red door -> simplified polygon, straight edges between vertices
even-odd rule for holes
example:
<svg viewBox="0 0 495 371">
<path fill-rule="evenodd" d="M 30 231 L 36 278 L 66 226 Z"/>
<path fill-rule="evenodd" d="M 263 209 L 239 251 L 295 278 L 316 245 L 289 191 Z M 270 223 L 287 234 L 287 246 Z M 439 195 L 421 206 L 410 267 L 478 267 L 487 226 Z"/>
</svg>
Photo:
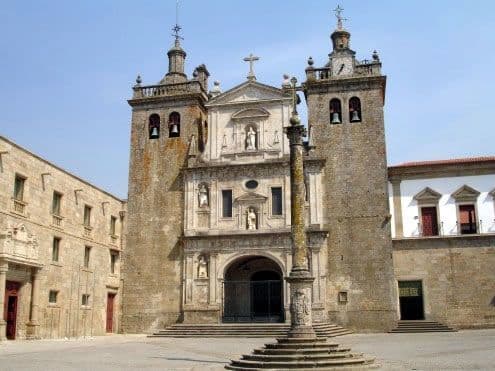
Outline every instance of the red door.
<svg viewBox="0 0 495 371">
<path fill-rule="evenodd" d="M 113 322 L 114 304 L 115 294 L 113 294 L 109 293 L 107 297 L 107 306 L 106 327 L 106 332 L 108 333 L 112 333 L 113 331 Z"/>
<path fill-rule="evenodd" d="M 14 340 L 16 335 L 17 303 L 18 305 L 18 295 L 20 284 L 16 282 L 7 281 L 6 286 L 5 300 L 4 317 L 7 323 L 6 326 L 6 335 L 7 339 Z"/>
<path fill-rule="evenodd" d="M 436 207 L 421 207 L 422 223 L 422 231 L 423 236 L 434 236 L 438 235 L 438 231 L 437 214 Z"/>
</svg>

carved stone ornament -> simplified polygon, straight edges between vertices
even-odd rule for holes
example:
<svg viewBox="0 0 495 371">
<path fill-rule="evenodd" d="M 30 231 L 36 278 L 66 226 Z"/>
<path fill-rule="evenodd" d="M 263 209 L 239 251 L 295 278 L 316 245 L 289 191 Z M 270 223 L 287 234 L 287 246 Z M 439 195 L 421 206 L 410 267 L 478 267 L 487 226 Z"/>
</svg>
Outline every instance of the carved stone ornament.
<svg viewBox="0 0 495 371">
<path fill-rule="evenodd" d="M 201 255 L 198 260 L 198 278 L 208 278 L 208 263 L 207 258 L 203 255 Z"/>
<path fill-rule="evenodd" d="M 6 238 L 8 240 L 16 241 L 24 243 L 28 245 L 32 245 L 35 248 L 38 244 L 37 239 L 28 231 L 24 224 L 21 223 L 17 224 L 13 224 L 9 223 L 3 233 L 2 233 Z"/>
<path fill-rule="evenodd" d="M 311 310 L 310 295 L 306 294 L 307 289 L 303 288 L 298 288 L 294 293 L 291 302 L 292 310 L 291 312 L 294 316 L 293 323 L 298 325 L 305 326 L 311 326 Z"/>
<path fill-rule="evenodd" d="M 198 194 L 198 200 L 199 206 L 200 208 L 204 207 L 208 207 L 209 205 L 208 193 L 208 189 L 206 185 L 205 184 L 201 184 L 199 187 Z"/>
</svg>

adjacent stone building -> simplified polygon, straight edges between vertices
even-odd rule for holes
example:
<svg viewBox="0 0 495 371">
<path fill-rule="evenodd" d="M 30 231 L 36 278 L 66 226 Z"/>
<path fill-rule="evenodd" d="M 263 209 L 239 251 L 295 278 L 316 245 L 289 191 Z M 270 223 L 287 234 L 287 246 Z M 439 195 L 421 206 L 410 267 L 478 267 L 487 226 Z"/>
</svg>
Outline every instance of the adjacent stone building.
<svg viewBox="0 0 495 371">
<path fill-rule="evenodd" d="M 247 80 L 223 93 L 218 81 L 209 89 L 209 72 L 205 65 L 197 66 L 190 78 L 185 73 L 186 54 L 178 36 L 168 54 L 168 73 L 155 85 L 143 85 L 139 76 L 128 104 L 132 107 L 128 204 L 2 138 L 0 144 L 0 304 L 4 303 L 4 322 L 0 321 L 0 337 L 68 337 L 120 332 L 126 333 L 149 332 L 173 323 L 289 322 L 287 277 L 292 268 L 289 157 L 288 140 L 285 133 L 292 108 L 291 86 L 287 75 L 279 88 L 258 82 L 252 64 L 260 58 L 251 55 L 244 59 L 251 64 Z M 305 152 L 306 220 L 310 268 L 313 278 L 313 319 L 319 322 L 332 322 L 360 331 L 389 331 L 402 319 L 439 321 L 455 327 L 495 327 L 495 157 L 387 165 L 383 109 L 386 83 L 378 53 L 373 52 L 370 60 L 357 60 L 350 46 L 350 33 L 343 28 L 340 20 L 331 36 L 332 48 L 328 61 L 318 68 L 310 56 L 305 70 L 306 79 L 298 88 L 307 105 L 309 134 Z"/>
<path fill-rule="evenodd" d="M 118 331 L 121 300 L 120 260 L 124 243 L 125 202 L 52 164 L 4 138 L 0 136 L 0 308 L 4 308 L 0 324 L 0 339 L 47 338 L 74 337 L 98 335 Z"/>
</svg>

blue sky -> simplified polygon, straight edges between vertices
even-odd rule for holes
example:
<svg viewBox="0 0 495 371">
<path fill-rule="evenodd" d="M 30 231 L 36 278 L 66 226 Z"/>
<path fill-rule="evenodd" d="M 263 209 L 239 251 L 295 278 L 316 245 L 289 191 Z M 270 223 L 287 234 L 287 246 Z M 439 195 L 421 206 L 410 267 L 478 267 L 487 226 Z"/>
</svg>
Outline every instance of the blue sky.
<svg viewBox="0 0 495 371">
<path fill-rule="evenodd" d="M 127 103 L 137 72 L 143 76 L 143 83 L 152 84 L 160 80 L 167 68 L 166 52 L 172 43 L 171 28 L 175 22 L 175 0 L 152 1 L 108 0 L 64 1 L 60 0 L 32 1 L 1 1 L 0 8 L 0 69 L 2 73 L 0 95 L 0 133 L 56 164 L 121 197 L 126 197 L 129 153 L 130 109 Z M 373 50 L 378 50 L 388 79 L 385 111 L 388 157 L 389 165 L 412 160 L 440 159 L 494 154 L 495 132 L 493 127 L 495 68 L 495 1 L 376 1 L 340 0 L 347 18 L 346 27 L 352 34 L 351 45 L 359 59 L 369 59 Z M 203 1 L 183 0 L 180 12 L 189 75 L 200 62 L 206 64 L 212 76 L 211 81 L 218 79 L 225 90 L 244 81 L 248 67 L 241 59 L 252 52 L 261 58 L 256 67 L 257 81 L 279 86 L 284 72 L 302 79 L 308 56 L 313 56 L 316 67 L 326 63 L 331 47 L 329 36 L 335 26 L 333 10 L 338 2 L 322 1 L 233 1 L 219 0 Z"/>
</svg>

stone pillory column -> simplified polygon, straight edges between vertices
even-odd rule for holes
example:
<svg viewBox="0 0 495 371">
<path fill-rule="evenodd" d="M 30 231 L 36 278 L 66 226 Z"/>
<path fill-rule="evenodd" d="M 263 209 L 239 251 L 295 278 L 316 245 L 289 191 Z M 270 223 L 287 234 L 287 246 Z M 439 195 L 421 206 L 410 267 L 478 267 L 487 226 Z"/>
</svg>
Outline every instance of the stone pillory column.
<svg viewBox="0 0 495 371">
<path fill-rule="evenodd" d="M 305 207 L 304 173 L 303 164 L 303 139 L 306 135 L 306 131 L 299 118 L 297 112 L 297 99 L 296 86 L 297 80 L 295 77 L 291 79 L 293 94 L 293 109 L 289 127 L 285 128 L 290 144 L 290 169 L 291 191 L 291 234 L 292 244 L 293 266 L 289 276 L 287 280 L 290 284 L 290 302 L 291 328 L 289 332 L 289 337 L 303 338 L 315 338 L 315 333 L 312 324 L 312 284 L 314 279 L 309 272 L 308 255 L 308 251 L 306 243 L 306 233 L 304 213 Z"/>
</svg>

